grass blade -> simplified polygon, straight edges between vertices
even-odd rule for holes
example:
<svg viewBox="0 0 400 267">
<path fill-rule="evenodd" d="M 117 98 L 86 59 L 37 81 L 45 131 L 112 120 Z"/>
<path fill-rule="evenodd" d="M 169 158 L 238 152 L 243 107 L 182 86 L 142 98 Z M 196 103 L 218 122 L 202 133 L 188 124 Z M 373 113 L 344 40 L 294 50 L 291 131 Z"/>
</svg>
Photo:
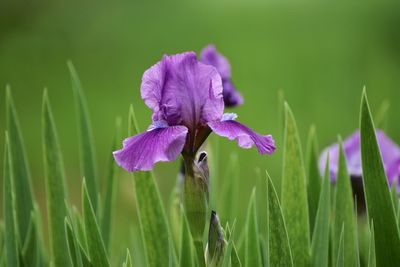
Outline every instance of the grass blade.
<svg viewBox="0 0 400 267">
<path fill-rule="evenodd" d="M 362 99 L 360 124 L 361 134 L 361 153 L 364 188 L 369 220 L 374 222 L 374 232 L 380 233 L 375 236 L 376 266 L 400 266 L 400 243 L 399 232 L 397 226 L 395 213 L 380 153 L 376 138 L 374 125 L 372 119 L 365 91 L 364 90 Z"/>
<path fill-rule="evenodd" d="M 176 253 L 174 244 L 172 239 L 170 239 L 170 244 L 168 249 L 169 255 L 169 259 L 168 266 L 171 267 L 177 266 L 178 262 Z"/>
<path fill-rule="evenodd" d="M 394 206 L 395 214 L 397 217 L 397 212 L 399 208 L 399 201 L 397 189 L 398 183 L 396 179 L 392 184 L 391 187 L 391 194 L 393 206 Z"/>
<path fill-rule="evenodd" d="M 113 215 L 113 208 L 115 200 L 115 192 L 117 188 L 117 175 L 118 169 L 111 152 L 110 157 L 108 170 L 109 170 L 106 182 L 105 191 L 104 201 L 102 207 L 101 225 L 102 235 L 104 242 L 106 248 L 108 249 L 110 244 L 110 234 Z M 120 138 L 120 128 L 121 122 L 120 118 L 116 118 L 116 131 L 115 136 L 113 142 L 111 151 L 116 151 Z"/>
<path fill-rule="evenodd" d="M 196 259 L 193 241 L 191 235 L 187 219 L 182 208 L 181 210 L 182 216 L 182 228 L 181 226 L 182 231 L 181 236 L 180 253 L 179 266 L 182 267 L 190 266 L 194 266 L 195 260 Z"/>
<path fill-rule="evenodd" d="M 235 220 L 231 229 L 229 226 L 229 224 L 227 224 L 226 229 L 227 239 L 229 240 L 228 243 L 227 254 L 226 252 L 225 256 L 230 259 L 231 267 L 242 267 L 241 261 L 238 255 L 237 249 L 236 248 L 234 236 L 235 226 L 236 221 Z M 227 266 L 225 265 L 230 263 L 228 259 L 226 260 L 224 258 L 224 260 L 223 266 Z M 228 252 L 229 248 L 229 243 L 231 243 L 231 251 L 230 253 Z"/>
<path fill-rule="evenodd" d="M 66 192 L 64 168 L 60 147 L 52 113 L 47 93 L 45 89 L 43 97 L 43 116 L 42 120 L 43 126 L 43 134 L 44 160 L 46 183 L 47 200 L 50 243 L 52 253 L 51 257 L 56 267 L 57 266 L 70 266 L 70 262 L 67 244 L 63 222 L 67 212 L 64 202 L 66 197 Z"/>
<path fill-rule="evenodd" d="M 355 241 L 356 230 L 356 226 L 354 223 L 354 214 L 353 196 L 351 186 L 350 178 L 347 172 L 347 168 L 345 156 L 341 140 L 339 140 L 340 144 L 338 166 L 338 171 L 335 194 L 334 215 L 332 234 L 333 242 L 332 246 L 333 255 L 337 255 L 339 246 L 340 236 L 343 225 L 347 234 L 344 237 L 344 249 L 345 253 L 344 264 L 347 267 L 354 266 L 356 260 L 355 249 Z M 333 266 L 336 266 L 336 258 L 334 257 Z"/>
<path fill-rule="evenodd" d="M 7 129 L 9 137 L 9 146 L 12 163 L 15 195 L 18 196 L 15 200 L 15 204 L 19 236 L 20 238 L 20 243 L 23 243 L 27 236 L 30 222 L 31 211 L 33 210 L 34 204 L 31 178 L 24 144 L 17 114 L 10 88 L 7 86 L 6 93 L 6 117 Z"/>
<path fill-rule="evenodd" d="M 99 191 L 97 169 L 94 146 L 93 143 L 94 142 L 89 116 L 86 100 L 84 95 L 80 80 L 72 62 L 68 62 L 68 66 L 70 73 L 72 82 L 72 86 L 75 98 L 77 115 L 78 123 L 80 147 L 80 156 L 82 172 L 82 177 L 85 177 L 90 198 L 94 209 L 97 214 L 98 194 Z"/>
<path fill-rule="evenodd" d="M 127 249 L 127 253 L 125 262 L 123 263 L 123 267 L 132 267 L 132 263 L 131 256 L 129 250 L 130 249 Z"/>
<path fill-rule="evenodd" d="M 293 262 L 302 267 L 309 265 L 310 235 L 306 179 L 302 154 L 300 141 L 297 128 L 293 114 L 288 105 L 286 103 L 285 108 L 286 121 L 284 141 L 283 171 L 282 184 L 282 192 L 281 203 L 289 238 L 290 246 L 292 250 Z"/>
<path fill-rule="evenodd" d="M 344 240 L 345 232 L 344 225 L 343 223 L 339 240 L 338 255 L 337 253 L 336 266 L 339 267 L 344 267 L 344 253 L 345 255 L 344 248 Z"/>
<path fill-rule="evenodd" d="M 267 198 L 268 220 L 268 238 L 269 266 L 283 266 L 293 266 L 293 260 L 286 227 L 283 215 L 281 206 L 279 202 L 278 196 L 272 181 L 269 175 L 267 173 Z"/>
<path fill-rule="evenodd" d="M 359 267 L 361 266 L 360 259 L 360 252 L 358 236 L 358 228 L 357 230 L 358 225 L 358 221 L 357 216 L 353 216 L 354 218 L 354 235 L 355 253 L 355 267 Z M 358 202 L 354 201 L 354 214 L 357 215 L 357 203 Z"/>
<path fill-rule="evenodd" d="M 329 163 L 329 159 L 328 158 L 326 165 L 326 171 L 322 186 L 322 189 L 320 195 L 319 202 L 313 234 L 311 248 L 311 266 L 317 267 L 321 267 L 328 266 L 329 244 L 329 236 L 330 206 L 331 202 L 330 191 Z"/>
<path fill-rule="evenodd" d="M 5 234 L 4 223 L 3 221 L 0 221 L 0 266 L 5 266 L 5 242 L 4 238 Z"/>
<path fill-rule="evenodd" d="M 37 215 L 37 210 L 32 210 L 30 218 L 30 222 L 27 236 L 26 237 L 25 241 L 22 247 L 22 256 L 25 266 L 40 266 L 41 254 L 40 248 L 42 244 L 40 242 L 37 229 L 37 219 L 38 213 Z"/>
<path fill-rule="evenodd" d="M 372 220 L 371 224 L 371 228 L 370 233 L 371 231 L 370 241 L 369 250 L 368 263 L 368 267 L 376 267 L 376 255 L 375 244 L 374 225 Z"/>
<path fill-rule="evenodd" d="M 67 239 L 68 249 L 70 257 L 72 262 L 72 266 L 77 267 L 83 267 L 82 259 L 80 253 L 78 242 L 74 232 L 71 225 L 68 220 L 69 219 L 65 219 L 65 225 L 64 223 Z"/>
<path fill-rule="evenodd" d="M 15 197 L 13 181 L 13 172 L 11 155 L 10 150 L 9 139 L 6 131 L 5 144 L 4 160 L 3 177 L 3 205 L 4 219 L 5 235 L 4 239 L 5 243 L 5 258 L 6 266 L 20 266 L 18 246 L 18 236 L 15 209 Z"/>
<path fill-rule="evenodd" d="M 314 126 L 312 126 L 309 132 L 307 146 L 306 155 L 307 177 L 307 188 L 308 198 L 309 212 L 310 232 L 313 232 L 316 215 L 317 214 L 318 204 L 321 188 L 321 179 L 318 167 L 318 153 L 316 132 Z"/>
<path fill-rule="evenodd" d="M 86 237 L 89 257 L 91 262 L 93 266 L 100 267 L 105 267 L 110 266 L 110 264 L 107 257 L 107 253 L 102 239 L 98 223 L 97 222 L 96 215 L 87 189 L 85 179 L 83 182 L 82 196 L 84 225 Z"/>
<path fill-rule="evenodd" d="M 158 188 L 153 174 L 150 172 L 136 172 L 133 176 L 135 197 L 142 236 L 146 253 L 148 266 L 153 266 L 157 267 L 163 265 L 169 261 L 169 250 L 168 248 L 170 244 L 169 240 L 171 236 L 165 212 Z M 136 119 L 133 108 L 131 105 L 129 116 L 130 134 L 133 135 L 139 132 Z"/>
<path fill-rule="evenodd" d="M 259 233 L 257 218 L 257 214 L 255 198 L 255 188 L 254 188 L 251 195 L 248 210 L 246 222 L 246 226 L 245 249 L 245 266 L 247 267 L 258 266 L 262 266 L 262 261 L 261 254 L 260 250 Z"/>
</svg>

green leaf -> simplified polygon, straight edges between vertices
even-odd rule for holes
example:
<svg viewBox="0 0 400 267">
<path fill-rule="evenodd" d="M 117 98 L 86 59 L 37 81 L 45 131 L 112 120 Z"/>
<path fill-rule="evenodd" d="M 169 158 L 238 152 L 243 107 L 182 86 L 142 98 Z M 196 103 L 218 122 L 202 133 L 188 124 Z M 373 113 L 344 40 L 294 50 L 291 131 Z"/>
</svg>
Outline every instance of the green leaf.
<svg viewBox="0 0 400 267">
<path fill-rule="evenodd" d="M 318 203 L 321 189 L 321 179 L 318 166 L 318 153 L 316 132 L 314 126 L 312 126 L 309 132 L 307 146 L 306 155 L 307 177 L 307 189 L 308 197 L 309 213 L 310 231 L 313 232 L 315 220 L 318 207 Z"/>
<path fill-rule="evenodd" d="M 230 239 L 228 242 L 227 248 L 226 249 L 226 253 L 225 253 L 223 261 L 221 266 L 224 267 L 228 267 L 230 266 L 231 258 L 233 247 L 233 241 L 234 243 L 233 239 Z"/>
<path fill-rule="evenodd" d="M 334 214 L 332 244 L 333 255 L 337 255 L 342 228 L 344 224 L 346 234 L 344 237 L 344 266 L 349 267 L 354 266 L 356 260 L 355 249 L 355 241 L 356 230 L 356 226 L 354 223 L 354 212 L 353 197 L 350 178 L 347 172 L 347 168 L 345 156 L 341 140 L 339 140 L 340 144 L 338 166 L 338 171 L 335 195 Z M 336 266 L 336 258 L 334 257 L 333 266 Z"/>
<path fill-rule="evenodd" d="M 168 262 L 169 258 L 169 250 L 168 248 L 170 244 L 169 240 L 171 236 L 166 216 L 157 185 L 154 176 L 151 172 L 137 172 L 133 174 L 134 188 L 134 193 L 137 206 L 138 214 L 142 236 L 146 252 L 147 262 L 148 266 L 161 266 Z M 130 135 L 133 135 L 139 132 L 133 108 L 131 105 L 129 115 Z"/>
<path fill-rule="evenodd" d="M 380 234 L 375 236 L 376 262 L 376 266 L 400 266 L 400 241 L 394 208 L 391 198 L 385 172 L 376 138 L 374 125 L 371 118 L 371 115 L 365 91 L 364 90 L 362 99 L 360 124 L 361 134 L 361 155 L 365 196 L 369 220 L 374 222 L 374 231 Z"/>
<path fill-rule="evenodd" d="M 132 263 L 131 256 L 129 250 L 130 249 L 127 249 L 127 253 L 125 262 L 123 263 L 123 267 L 132 267 Z"/>
<path fill-rule="evenodd" d="M 320 195 L 319 202 L 313 234 L 311 246 L 311 266 L 317 267 L 321 267 L 328 266 L 329 244 L 329 238 L 330 204 L 331 199 L 330 194 L 330 188 L 329 165 L 329 157 L 328 157 L 325 170 L 325 176 L 323 181 L 322 188 Z"/>
<path fill-rule="evenodd" d="M 283 215 L 281 206 L 279 201 L 278 196 L 272 181 L 269 175 L 267 173 L 267 198 L 268 220 L 268 238 L 269 266 L 293 266 L 293 262 L 291 250 L 289 242 L 288 235 Z"/>
<path fill-rule="evenodd" d="M 337 253 L 336 266 L 339 267 L 343 267 L 345 266 L 344 257 L 345 253 L 344 248 L 344 242 L 345 230 L 344 225 L 343 223 L 339 240 L 338 255 Z"/>
<path fill-rule="evenodd" d="M 4 222 L 0 220 L 0 266 L 4 266 L 5 264 L 4 259 L 5 261 L 5 239 L 4 241 L 5 235 Z"/>
<path fill-rule="evenodd" d="M 178 265 L 178 261 L 177 258 L 174 244 L 172 239 L 170 239 L 170 244 L 168 249 L 169 251 L 169 267 L 174 267 Z"/>
<path fill-rule="evenodd" d="M 84 94 L 79 77 L 72 63 L 73 62 L 68 62 L 68 67 L 70 72 L 75 99 L 78 123 L 79 135 L 80 146 L 79 146 L 81 166 L 82 170 L 82 177 L 84 177 L 87 183 L 87 187 L 92 204 L 95 211 L 97 214 L 98 195 L 99 189 L 98 182 L 98 178 L 95 153 L 93 137 L 89 116 L 86 100 Z"/>
<path fill-rule="evenodd" d="M 4 236 L 5 234 L 4 223 L 1 219 L 0 222 L 0 254 L 1 256 L 4 250 Z M 4 184 L 3 185 L 4 187 Z M 4 198 L 3 199 L 4 201 Z"/>
<path fill-rule="evenodd" d="M 4 238 L 5 242 L 6 266 L 20 266 L 19 257 L 18 231 L 17 226 L 15 208 L 15 193 L 13 181 L 13 173 L 12 162 L 8 134 L 6 131 L 5 144 L 4 160 L 3 175 L 3 208 L 4 218 L 5 236 Z"/>
<path fill-rule="evenodd" d="M 56 266 L 70 266 L 70 262 L 67 244 L 63 222 L 67 212 L 64 202 L 66 195 L 65 177 L 62 156 L 51 109 L 46 89 L 43 95 L 43 119 L 42 117 L 43 133 L 44 163 L 45 169 L 48 215 L 49 213 L 48 219 L 50 242 L 52 260 Z"/>
<path fill-rule="evenodd" d="M 226 252 L 225 256 L 230 259 L 231 267 L 242 267 L 241 261 L 238 255 L 238 254 L 235 243 L 234 235 L 235 225 L 235 221 L 231 229 L 229 226 L 229 224 L 227 224 L 226 229 L 227 239 L 229 240 L 228 242 L 227 254 Z M 229 260 L 225 260 L 224 258 L 224 261 L 223 266 L 227 266 L 225 265 L 229 263 Z M 229 243 L 231 243 L 231 252 L 228 252 L 229 250 Z M 227 261 L 226 263 L 224 262 Z"/>
<path fill-rule="evenodd" d="M 181 210 L 182 216 L 182 228 L 181 226 L 182 231 L 181 236 L 180 253 L 179 266 L 182 267 L 190 266 L 194 266 L 195 260 L 196 258 L 194 248 L 193 239 L 192 239 L 187 219 L 182 208 Z"/>
<path fill-rule="evenodd" d="M 114 215 L 113 210 L 115 199 L 115 193 L 117 185 L 117 175 L 118 169 L 112 154 L 113 151 L 117 150 L 119 144 L 120 136 L 120 128 L 121 122 L 120 118 L 116 118 L 116 131 L 114 139 L 112 144 L 109 162 L 108 170 L 108 174 L 106 182 L 105 191 L 104 201 L 102 207 L 101 225 L 102 235 L 106 248 L 109 248 L 112 219 Z"/>
<path fill-rule="evenodd" d="M 354 218 L 354 236 L 355 254 L 355 267 L 359 267 L 361 266 L 360 261 L 360 251 L 358 237 L 358 232 L 357 228 L 358 226 L 357 213 L 358 215 L 357 208 L 357 204 L 355 200 L 354 203 L 354 212 L 355 216 L 353 216 Z"/>
<path fill-rule="evenodd" d="M 285 107 L 286 123 L 284 141 L 283 171 L 282 184 L 282 192 L 281 203 L 287 229 L 289 238 L 290 246 L 292 251 L 293 261 L 296 265 L 301 267 L 309 265 L 310 255 L 309 256 L 310 244 L 310 235 L 306 179 L 300 141 L 297 128 L 293 114 L 288 105 L 286 103 Z"/>
<path fill-rule="evenodd" d="M 222 264 L 221 266 L 223 267 L 236 266 L 232 263 L 234 260 L 234 256 L 235 258 L 234 251 L 234 235 L 233 237 L 234 229 L 235 225 L 234 224 L 231 231 L 228 222 L 225 228 L 226 237 L 228 241 Z M 240 261 L 239 259 L 239 263 L 240 265 Z"/>
<path fill-rule="evenodd" d="M 395 214 L 397 217 L 397 212 L 399 208 L 399 201 L 397 189 L 398 184 L 397 180 L 395 180 L 392 182 L 391 189 L 391 194 L 393 206 L 394 206 Z"/>
<path fill-rule="evenodd" d="M 24 144 L 17 114 L 10 88 L 7 86 L 6 93 L 6 117 L 7 129 L 9 136 L 9 146 L 12 163 L 15 195 L 18 196 L 15 200 L 15 207 L 18 227 L 20 238 L 19 242 L 23 243 L 27 236 L 30 222 L 30 218 L 34 203 L 31 178 Z"/>
<path fill-rule="evenodd" d="M 251 195 L 247 214 L 246 225 L 245 249 L 245 266 L 247 267 L 258 266 L 262 266 L 262 262 L 260 250 L 259 233 L 257 218 L 257 214 L 255 198 L 255 188 L 254 188 Z"/>
<path fill-rule="evenodd" d="M 168 213 L 169 223 L 171 230 L 171 236 L 172 234 L 171 240 L 176 247 L 180 247 L 179 246 L 181 231 L 181 212 L 180 208 L 181 202 L 181 195 L 182 185 L 180 179 L 182 178 L 177 178 L 176 184 L 175 185 L 170 194 L 168 202 Z"/>
<path fill-rule="evenodd" d="M 75 236 L 80 244 L 86 252 L 87 250 L 87 243 L 85 229 L 83 219 L 76 206 L 71 206 L 73 207 L 69 209 L 69 213 L 70 221 L 73 227 Z"/>
<path fill-rule="evenodd" d="M 71 225 L 68 220 L 69 219 L 65 219 L 65 225 L 64 223 L 67 239 L 68 249 L 71 260 L 74 267 L 83 267 L 82 259 L 80 253 L 76 238 Z"/>
<path fill-rule="evenodd" d="M 40 266 L 41 256 L 40 252 L 41 254 L 40 248 L 42 245 L 39 239 L 37 225 L 37 216 L 41 216 L 37 214 L 37 210 L 33 210 L 31 211 L 30 222 L 28 232 L 24 243 L 22 247 L 22 256 L 25 266 Z"/>
<path fill-rule="evenodd" d="M 110 266 L 110 264 L 107 257 L 107 253 L 103 242 L 98 224 L 96 219 L 96 215 L 91 202 L 85 180 L 84 178 L 83 184 L 82 195 L 84 226 L 86 237 L 89 257 L 91 262 L 93 266 L 100 267 Z"/>
<path fill-rule="evenodd" d="M 373 221 L 371 222 L 371 226 L 370 233 L 371 231 L 370 241 L 369 250 L 368 263 L 368 267 L 376 267 L 376 255 L 375 244 L 374 229 L 374 225 Z"/>
</svg>

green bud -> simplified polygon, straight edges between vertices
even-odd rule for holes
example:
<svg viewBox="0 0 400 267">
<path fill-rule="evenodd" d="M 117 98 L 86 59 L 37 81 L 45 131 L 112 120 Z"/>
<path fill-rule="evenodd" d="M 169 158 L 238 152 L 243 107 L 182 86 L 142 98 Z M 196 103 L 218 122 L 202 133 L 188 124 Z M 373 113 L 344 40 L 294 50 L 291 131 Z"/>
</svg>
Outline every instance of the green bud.
<svg viewBox="0 0 400 267">
<path fill-rule="evenodd" d="M 224 256 L 226 245 L 226 241 L 224 237 L 224 232 L 219 221 L 218 214 L 214 211 L 212 211 L 210 221 L 207 249 L 206 250 L 206 257 L 208 266 L 219 266 L 222 264 Z"/>
</svg>

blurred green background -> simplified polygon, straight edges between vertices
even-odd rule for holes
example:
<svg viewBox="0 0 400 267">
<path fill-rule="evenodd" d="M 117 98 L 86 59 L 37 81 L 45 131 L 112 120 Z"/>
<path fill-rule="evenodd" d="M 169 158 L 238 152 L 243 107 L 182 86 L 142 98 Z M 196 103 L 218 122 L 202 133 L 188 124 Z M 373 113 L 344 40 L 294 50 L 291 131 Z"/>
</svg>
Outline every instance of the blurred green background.
<svg viewBox="0 0 400 267">
<path fill-rule="evenodd" d="M 218 180 L 222 182 L 226 160 L 231 153 L 238 153 L 240 163 L 241 191 L 238 197 L 243 205 L 240 212 L 246 207 L 251 188 L 257 183 L 257 177 L 267 168 L 279 187 L 281 168 L 282 124 L 277 92 L 281 89 L 295 114 L 304 147 L 309 126 L 316 125 L 321 148 L 336 140 L 337 133 L 345 137 L 358 127 L 359 106 L 362 87 L 366 86 L 373 111 L 377 112 L 383 102 L 389 100 L 391 105 L 388 114 L 387 133 L 396 141 L 400 142 L 400 126 L 396 118 L 399 113 L 400 81 L 400 3 L 383 1 L 215 1 L 170 1 L 166 2 L 110 1 L 13 1 L 3 0 L 0 4 L 0 88 L 10 84 L 18 110 L 34 180 L 36 195 L 44 213 L 44 186 L 41 135 L 41 101 L 43 89 L 48 88 L 63 151 L 71 201 L 79 205 L 80 187 L 77 128 L 72 90 L 66 60 L 72 60 L 81 78 L 89 105 L 100 171 L 105 177 L 116 116 L 122 116 L 124 134 L 129 104 L 134 104 L 141 128 L 146 128 L 150 122 L 150 110 L 141 102 L 139 90 L 141 75 L 165 53 L 170 54 L 190 50 L 198 51 L 211 42 L 231 61 L 234 82 L 245 98 L 245 105 L 230 111 L 238 113 L 240 121 L 261 133 L 272 133 L 276 139 L 278 150 L 273 156 L 259 156 L 255 149 L 241 150 L 232 142 L 211 136 L 212 143 L 218 142 L 221 149 Z M 134 209 L 132 183 L 126 174 L 119 179 L 117 224 L 131 223 L 136 215 Z M 155 169 L 165 201 L 174 185 L 178 163 L 159 163 Z M 0 92 L 0 133 L 5 131 L 4 90 Z M 125 254 L 126 243 L 116 243 L 116 249 Z M 123 238 L 124 233 L 116 230 L 116 235 Z"/>
</svg>

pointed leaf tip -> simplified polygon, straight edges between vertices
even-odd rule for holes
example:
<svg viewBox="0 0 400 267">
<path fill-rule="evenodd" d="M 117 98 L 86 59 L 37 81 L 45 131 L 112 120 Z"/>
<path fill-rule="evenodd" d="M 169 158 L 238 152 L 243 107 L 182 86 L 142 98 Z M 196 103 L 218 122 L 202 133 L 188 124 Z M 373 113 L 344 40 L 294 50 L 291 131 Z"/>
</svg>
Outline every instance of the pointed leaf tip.
<svg viewBox="0 0 400 267">
<path fill-rule="evenodd" d="M 368 213 L 368 219 L 374 221 L 374 230 L 380 234 L 375 236 L 375 244 L 385 244 L 384 246 L 378 245 L 375 247 L 376 253 L 376 266 L 400 266 L 400 255 L 397 253 L 400 248 L 400 241 L 395 212 L 393 206 L 385 172 L 377 140 L 374 126 L 367 98 L 365 93 L 363 93 L 361 108 L 360 123 L 360 131 L 361 155 L 364 191 Z"/>
<path fill-rule="evenodd" d="M 289 107 L 286 104 L 286 112 L 283 157 L 283 167 L 281 193 L 281 203 L 289 238 L 290 245 L 292 250 L 293 261 L 298 263 L 301 267 L 309 264 L 310 254 L 309 256 L 310 244 L 310 229 L 308 205 L 307 186 L 307 181 L 303 158 L 302 148 L 298 131 L 295 119 Z"/>
<path fill-rule="evenodd" d="M 110 265 L 107 255 L 103 240 L 102 239 L 99 226 L 96 217 L 95 212 L 86 186 L 86 182 L 87 181 L 83 180 L 82 185 L 82 199 L 84 218 L 84 226 L 88 248 L 88 253 L 92 263 L 93 263 L 93 266 L 105 267 L 109 267 Z"/>
</svg>

